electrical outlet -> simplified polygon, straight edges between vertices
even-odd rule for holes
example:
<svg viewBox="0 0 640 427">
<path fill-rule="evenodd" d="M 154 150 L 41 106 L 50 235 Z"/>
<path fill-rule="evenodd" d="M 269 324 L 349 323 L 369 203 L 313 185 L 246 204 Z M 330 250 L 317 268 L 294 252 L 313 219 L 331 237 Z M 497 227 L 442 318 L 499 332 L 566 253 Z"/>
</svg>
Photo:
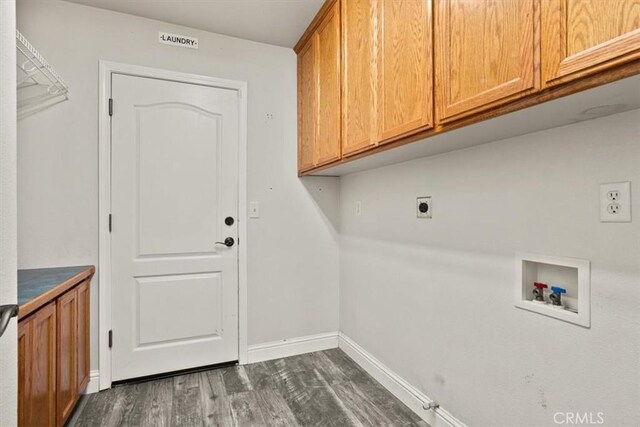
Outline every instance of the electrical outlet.
<svg viewBox="0 0 640 427">
<path fill-rule="evenodd" d="M 600 184 L 600 222 L 631 222 L 631 199 L 630 182 L 619 182 L 615 183 Z"/>
<path fill-rule="evenodd" d="M 612 202 L 619 200 L 620 196 L 620 191 L 616 190 L 612 190 L 607 192 L 607 199 Z"/>
<path fill-rule="evenodd" d="M 356 201 L 355 206 L 355 212 L 356 216 L 361 216 L 362 214 L 362 205 L 361 201 Z"/>
<path fill-rule="evenodd" d="M 617 203 L 614 202 L 607 205 L 607 210 L 609 214 L 614 215 L 619 214 L 621 210 L 621 206 Z"/>
<path fill-rule="evenodd" d="M 432 218 L 432 201 L 431 197 L 418 197 L 416 200 L 416 204 L 417 218 Z"/>
</svg>

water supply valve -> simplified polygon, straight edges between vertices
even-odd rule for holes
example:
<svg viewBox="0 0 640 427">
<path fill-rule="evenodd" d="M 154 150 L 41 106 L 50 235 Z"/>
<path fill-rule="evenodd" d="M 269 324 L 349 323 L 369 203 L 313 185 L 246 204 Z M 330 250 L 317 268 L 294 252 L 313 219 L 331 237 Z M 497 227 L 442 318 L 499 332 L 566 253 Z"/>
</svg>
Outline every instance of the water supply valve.
<svg viewBox="0 0 640 427">
<path fill-rule="evenodd" d="M 533 290 L 534 302 L 545 303 L 544 296 L 544 289 L 548 288 L 548 285 L 544 283 L 540 282 L 535 282 L 534 285 L 535 289 Z"/>
<path fill-rule="evenodd" d="M 562 294 L 566 294 L 566 289 L 556 286 L 552 286 L 551 288 L 551 292 L 552 292 L 549 297 L 553 306 L 559 307 L 563 307 L 562 301 L 561 300 L 561 296 Z"/>
</svg>

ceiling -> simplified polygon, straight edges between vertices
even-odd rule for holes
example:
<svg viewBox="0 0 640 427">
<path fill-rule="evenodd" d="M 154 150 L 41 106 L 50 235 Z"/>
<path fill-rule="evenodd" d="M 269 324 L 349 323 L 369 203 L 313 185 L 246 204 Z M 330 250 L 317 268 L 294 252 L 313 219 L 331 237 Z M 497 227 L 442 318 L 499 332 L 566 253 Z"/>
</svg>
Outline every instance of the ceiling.
<svg viewBox="0 0 640 427">
<path fill-rule="evenodd" d="M 286 47 L 293 47 L 322 5 L 323 0 L 66 0 L 72 2 L 139 16 L 235 37 Z"/>
</svg>

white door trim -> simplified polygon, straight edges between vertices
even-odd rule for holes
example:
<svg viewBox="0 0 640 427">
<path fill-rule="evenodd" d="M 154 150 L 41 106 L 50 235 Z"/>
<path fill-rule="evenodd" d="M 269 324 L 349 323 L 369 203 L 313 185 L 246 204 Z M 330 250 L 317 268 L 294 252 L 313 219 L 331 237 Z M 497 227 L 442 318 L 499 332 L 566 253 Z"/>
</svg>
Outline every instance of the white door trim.
<svg viewBox="0 0 640 427">
<path fill-rule="evenodd" d="M 236 90 L 239 96 L 239 193 L 238 216 L 238 279 L 239 363 L 244 364 L 248 361 L 247 344 L 247 169 L 247 83 L 242 81 L 229 80 L 133 65 L 100 60 L 99 68 L 99 116 L 98 120 L 99 132 L 99 259 L 97 276 L 99 280 L 99 366 L 100 390 L 111 388 L 111 353 L 108 347 L 108 332 L 111 328 L 111 236 L 108 229 L 111 206 L 111 134 L 110 117 L 108 113 L 108 103 L 111 92 L 111 77 L 113 73 L 152 78 Z"/>
</svg>

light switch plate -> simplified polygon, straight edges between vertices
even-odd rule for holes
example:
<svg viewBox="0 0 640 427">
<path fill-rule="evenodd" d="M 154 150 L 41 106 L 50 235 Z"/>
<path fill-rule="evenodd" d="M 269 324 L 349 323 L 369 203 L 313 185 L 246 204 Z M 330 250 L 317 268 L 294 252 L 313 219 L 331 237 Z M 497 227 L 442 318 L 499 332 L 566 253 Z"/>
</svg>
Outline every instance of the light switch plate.
<svg viewBox="0 0 640 427">
<path fill-rule="evenodd" d="M 260 203 L 256 201 L 252 201 L 249 205 L 249 218 L 255 219 L 260 218 Z"/>
<path fill-rule="evenodd" d="M 631 222 L 631 199 L 630 182 L 605 183 L 600 185 L 600 222 Z"/>
</svg>

